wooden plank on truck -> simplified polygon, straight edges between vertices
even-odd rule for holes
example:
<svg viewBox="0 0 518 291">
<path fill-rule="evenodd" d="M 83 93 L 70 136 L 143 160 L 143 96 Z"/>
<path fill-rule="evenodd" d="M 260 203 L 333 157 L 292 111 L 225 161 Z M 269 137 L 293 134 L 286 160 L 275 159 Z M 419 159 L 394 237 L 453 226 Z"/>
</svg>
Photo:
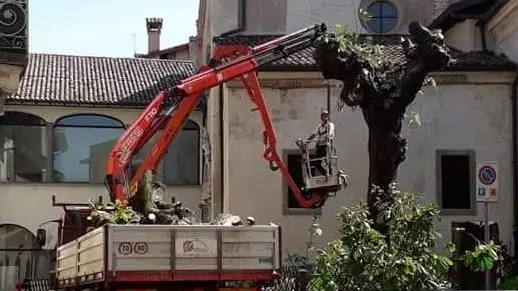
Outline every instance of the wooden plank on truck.
<svg viewBox="0 0 518 291">
<path fill-rule="evenodd" d="M 87 233 L 77 239 L 77 266 L 78 270 L 77 275 L 78 277 L 77 282 L 89 282 L 100 281 L 103 279 L 104 263 L 104 252 L 105 228 L 98 228 Z"/>
<path fill-rule="evenodd" d="M 66 285 L 73 284 L 77 275 L 77 245 L 75 240 L 61 246 L 57 248 L 56 269 L 56 277 L 62 285 Z"/>
</svg>

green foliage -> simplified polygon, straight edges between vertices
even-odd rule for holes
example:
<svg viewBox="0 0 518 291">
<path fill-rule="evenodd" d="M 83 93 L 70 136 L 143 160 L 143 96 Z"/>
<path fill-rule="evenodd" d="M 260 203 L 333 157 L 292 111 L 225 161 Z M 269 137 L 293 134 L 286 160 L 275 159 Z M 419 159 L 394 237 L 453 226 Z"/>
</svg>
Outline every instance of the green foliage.
<svg viewBox="0 0 518 291">
<path fill-rule="evenodd" d="M 403 118 L 407 121 L 409 126 L 412 128 L 418 127 L 421 126 L 421 121 L 419 113 L 414 111 L 406 110 L 408 111 L 404 113 L 404 117 Z"/>
<path fill-rule="evenodd" d="M 339 24 L 336 24 L 334 33 L 338 44 L 338 52 L 344 52 L 349 55 L 353 55 L 362 60 L 366 61 L 371 70 L 382 73 L 386 71 L 388 72 L 396 63 L 391 59 L 384 57 L 382 53 L 383 46 L 374 43 L 371 37 L 361 36 L 357 33 L 348 31 L 347 26 Z"/>
<path fill-rule="evenodd" d="M 499 285 L 497 289 L 500 290 L 518 290 L 518 276 L 514 276 L 505 280 Z"/>
<path fill-rule="evenodd" d="M 326 249 L 318 251 L 316 271 L 318 275 L 313 279 L 312 286 L 325 286 L 322 290 L 412 290 L 435 289 L 447 286 L 447 275 L 452 262 L 448 257 L 439 255 L 434 252 L 436 241 L 441 235 L 434 230 L 434 223 L 438 216 L 440 210 L 433 204 L 419 204 L 415 195 L 398 191 L 394 186 L 391 190 L 392 203 L 380 202 L 376 205 L 381 212 L 377 219 L 386 223 L 389 229 L 386 237 L 371 227 L 374 222 L 368 219 L 368 207 L 362 203 L 349 207 L 344 207 L 343 212 L 338 215 L 340 226 L 340 238 L 329 243 Z"/>
<path fill-rule="evenodd" d="M 92 227 L 98 227 L 106 223 L 111 224 L 135 224 L 139 222 L 140 218 L 138 214 L 134 211 L 125 203 L 118 200 L 115 203 L 111 202 L 104 202 L 100 199 L 96 200 L 89 200 L 89 206 L 91 210 L 91 214 L 88 218 L 92 223 Z"/>
<path fill-rule="evenodd" d="M 383 52 L 385 46 L 375 43 L 371 37 L 361 36 L 357 33 L 348 31 L 347 25 L 335 24 L 334 38 L 338 47 L 336 49 L 339 53 L 343 53 L 355 59 L 362 65 L 363 72 L 359 74 L 368 79 L 367 75 L 371 72 L 374 77 L 370 81 L 374 81 L 380 89 L 391 93 L 388 95 L 397 95 L 397 84 L 393 82 L 399 79 L 395 76 L 404 72 L 405 65 L 392 58 L 386 58 Z M 416 127 L 421 125 L 421 121 L 419 115 L 414 112 L 409 112 L 404 114 L 404 118 L 408 121 L 409 126 Z M 436 87 L 436 83 L 434 79 L 428 76 L 423 82 L 422 86 L 429 86 Z M 370 21 L 371 17 L 366 11 L 360 10 L 360 18 L 362 22 Z M 338 108 L 341 112 L 343 108 L 342 100 L 339 100 Z M 419 90 L 417 94 L 424 95 L 423 91 Z"/>
<path fill-rule="evenodd" d="M 372 15 L 371 15 L 366 11 L 362 9 L 360 9 L 359 18 L 361 22 L 366 23 L 372 20 Z"/>
<path fill-rule="evenodd" d="M 310 253 L 314 251 L 313 240 L 315 236 L 321 236 L 323 232 L 318 221 L 318 216 L 314 216 L 311 224 L 308 230 L 308 239 L 305 246 L 305 255 L 287 253 L 288 255 L 286 261 L 289 265 L 298 266 L 307 266 L 311 265 L 310 257 Z"/>
<path fill-rule="evenodd" d="M 495 264 L 499 258 L 498 253 L 500 249 L 499 245 L 495 245 L 493 241 L 488 242 L 490 243 L 485 244 L 478 241 L 478 245 L 476 247 L 473 251 L 467 251 L 463 254 L 461 258 L 465 265 L 471 269 L 476 272 L 484 272 L 492 269 Z"/>
<path fill-rule="evenodd" d="M 380 211 L 377 222 L 382 222 L 389 227 L 386 237 L 372 227 L 373 221 L 369 219 L 368 207 L 363 203 L 347 207 L 338 215 L 340 226 L 340 238 L 330 242 L 326 248 L 318 251 L 315 276 L 309 286 L 314 286 L 312 291 L 353 290 L 421 290 L 450 288 L 449 273 L 453 261 L 447 256 L 436 254 L 437 242 L 440 237 L 434 225 L 439 217 L 439 208 L 434 203 L 422 204 L 415 194 L 400 192 L 393 183 L 389 195 L 390 201 L 378 202 L 376 206 Z M 461 258 L 467 266 L 476 271 L 482 272 L 492 268 L 498 259 L 499 247 L 492 242 L 485 244 L 479 241 L 475 250 L 466 252 Z M 450 256 L 455 250 L 454 243 L 447 243 L 446 251 Z"/>
<path fill-rule="evenodd" d="M 508 246 L 502 244 L 499 251 L 499 259 L 498 263 L 499 271 L 501 277 L 501 281 L 500 281 L 497 289 L 504 290 L 518 290 L 518 259 L 515 255 L 513 258 L 509 252 Z"/>
</svg>

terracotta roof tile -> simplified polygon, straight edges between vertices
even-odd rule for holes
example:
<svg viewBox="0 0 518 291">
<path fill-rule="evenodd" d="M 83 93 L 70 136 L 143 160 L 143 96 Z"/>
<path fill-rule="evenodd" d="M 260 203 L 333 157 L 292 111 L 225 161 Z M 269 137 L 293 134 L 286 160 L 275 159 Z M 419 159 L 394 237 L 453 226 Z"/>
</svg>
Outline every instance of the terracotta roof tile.
<svg viewBox="0 0 518 291">
<path fill-rule="evenodd" d="M 30 54 L 28 66 L 16 94 L 7 98 L 7 103 L 45 103 L 59 105 L 104 105 L 142 107 L 149 103 L 161 88 L 166 88 L 193 74 L 194 69 L 192 61 L 160 60 L 156 59 L 122 58 L 79 56 L 44 54 Z"/>
</svg>

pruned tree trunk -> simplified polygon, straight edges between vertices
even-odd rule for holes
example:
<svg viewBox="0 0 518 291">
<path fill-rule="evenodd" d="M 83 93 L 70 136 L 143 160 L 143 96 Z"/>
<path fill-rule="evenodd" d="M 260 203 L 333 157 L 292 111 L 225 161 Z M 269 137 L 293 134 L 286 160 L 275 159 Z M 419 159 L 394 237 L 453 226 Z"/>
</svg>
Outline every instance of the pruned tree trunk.
<svg viewBox="0 0 518 291">
<path fill-rule="evenodd" d="M 340 98 L 345 105 L 352 107 L 358 106 L 362 109 L 363 115 L 369 129 L 368 150 L 369 156 L 368 203 L 370 210 L 371 218 L 376 218 L 378 213 L 375 203 L 380 199 L 386 200 L 391 199 L 389 190 L 391 183 L 395 182 L 399 165 L 405 160 L 406 146 L 406 140 L 401 137 L 402 122 L 407 108 L 414 100 L 418 92 L 422 86 L 428 73 L 442 68 L 450 63 L 450 55 L 447 47 L 440 32 L 431 32 L 417 22 L 412 22 L 409 26 L 410 38 L 402 39 L 402 45 L 406 54 L 406 62 L 389 66 L 376 66 L 384 57 L 376 61 L 368 60 L 369 56 L 361 55 L 364 50 L 355 50 L 354 45 L 363 46 L 360 42 L 351 45 L 348 41 L 349 49 L 338 51 L 340 38 L 332 38 L 317 47 L 315 55 L 325 78 L 338 80 L 342 82 L 343 86 Z M 380 231 L 384 231 L 383 223 L 374 226 Z"/>
</svg>

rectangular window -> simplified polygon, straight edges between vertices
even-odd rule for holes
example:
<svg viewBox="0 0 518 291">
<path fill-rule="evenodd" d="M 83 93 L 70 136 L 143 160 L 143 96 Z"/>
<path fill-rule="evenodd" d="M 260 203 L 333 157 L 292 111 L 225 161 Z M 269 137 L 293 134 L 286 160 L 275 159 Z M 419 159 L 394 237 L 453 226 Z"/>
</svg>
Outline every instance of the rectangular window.
<svg viewBox="0 0 518 291">
<path fill-rule="evenodd" d="M 476 164 L 474 151 L 468 150 L 438 150 L 436 154 L 437 186 L 438 203 L 441 209 L 441 214 L 446 215 L 476 215 L 475 170 Z"/>
<path fill-rule="evenodd" d="M 284 150 L 283 153 L 284 158 L 284 162 L 291 176 L 300 189 L 304 186 L 303 176 L 302 171 L 302 156 L 299 151 L 294 149 Z M 283 189 L 284 205 L 283 203 L 284 214 L 317 214 L 321 213 L 321 208 L 313 209 L 309 209 L 301 207 L 295 197 L 289 186 L 283 178 Z"/>
</svg>

